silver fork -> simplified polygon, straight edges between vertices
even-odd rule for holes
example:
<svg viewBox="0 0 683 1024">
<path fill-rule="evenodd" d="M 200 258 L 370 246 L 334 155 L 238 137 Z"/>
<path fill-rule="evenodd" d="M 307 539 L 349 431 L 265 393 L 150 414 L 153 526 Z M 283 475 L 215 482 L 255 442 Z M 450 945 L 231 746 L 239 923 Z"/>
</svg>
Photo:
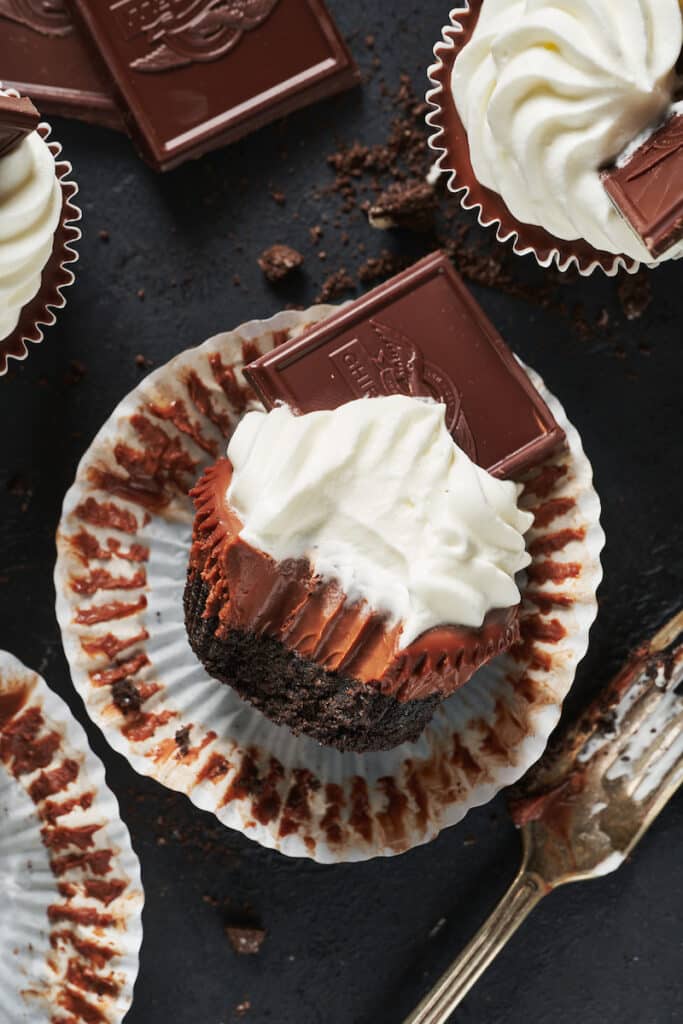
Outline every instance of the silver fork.
<svg viewBox="0 0 683 1024">
<path fill-rule="evenodd" d="M 523 833 L 523 861 L 517 877 L 489 919 L 404 1024 L 443 1024 L 540 899 L 562 884 L 601 876 L 617 870 L 683 781 L 683 696 L 675 692 L 683 680 L 683 615 L 682 609 L 646 644 L 639 648 L 621 671 L 574 725 L 570 726 L 512 792 L 509 804 L 513 818 Z"/>
</svg>

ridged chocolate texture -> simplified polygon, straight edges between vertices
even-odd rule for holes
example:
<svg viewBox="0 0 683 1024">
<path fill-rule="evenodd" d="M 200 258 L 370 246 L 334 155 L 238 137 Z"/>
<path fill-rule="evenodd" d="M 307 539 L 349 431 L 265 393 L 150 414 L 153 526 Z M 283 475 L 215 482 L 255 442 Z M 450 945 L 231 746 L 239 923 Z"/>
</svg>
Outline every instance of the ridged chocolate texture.
<svg viewBox="0 0 683 1024">
<path fill-rule="evenodd" d="M 683 114 L 672 116 L 620 165 L 603 172 L 603 183 L 614 204 L 654 257 L 662 257 L 679 242 L 683 243 Z"/>
<path fill-rule="evenodd" d="M 512 645 L 519 637 L 518 608 L 490 611 L 480 630 L 448 625 L 429 630 L 404 649 L 399 649 L 400 629 L 364 603 L 350 603 L 336 583 L 320 579 L 305 559 L 278 563 L 238 537 L 242 524 L 225 499 L 232 474 L 231 462 L 225 458 L 208 469 L 192 493 L 197 508 L 186 595 L 186 619 L 190 641 L 210 674 L 232 685 L 274 720 L 283 721 L 282 686 L 261 674 L 266 663 L 305 687 L 311 693 L 292 694 L 292 719 L 287 724 L 329 743 L 330 728 L 340 743 L 355 744 L 354 736 L 360 725 L 351 718 L 362 711 L 366 741 L 379 746 L 383 728 L 387 730 L 385 747 L 413 737 L 428 721 L 437 703 L 463 685 L 480 666 Z M 342 736 L 340 708 L 349 712 L 348 735 Z M 416 705 L 410 713 L 402 714 L 399 705 Z M 259 641 L 264 643 L 263 657 L 255 657 Z"/>
</svg>

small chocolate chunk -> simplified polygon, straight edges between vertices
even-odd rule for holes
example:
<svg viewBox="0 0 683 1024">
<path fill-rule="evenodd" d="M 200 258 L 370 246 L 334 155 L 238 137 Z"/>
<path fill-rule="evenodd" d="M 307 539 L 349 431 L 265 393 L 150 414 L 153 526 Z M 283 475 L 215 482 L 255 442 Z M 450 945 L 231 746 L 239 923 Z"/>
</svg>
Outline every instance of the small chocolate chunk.
<svg viewBox="0 0 683 1024">
<path fill-rule="evenodd" d="M 303 256 L 298 251 L 286 245 L 276 244 L 262 252 L 258 259 L 258 264 L 268 281 L 275 283 L 280 281 L 303 264 Z"/>
<path fill-rule="evenodd" d="M 564 441 L 564 433 L 529 378 L 456 273 L 445 254 L 436 252 L 342 309 L 297 338 L 283 344 L 246 367 L 243 373 L 268 409 L 282 400 L 299 413 L 335 408 L 356 398 L 398 394 L 432 398 L 446 405 L 446 423 L 457 443 L 474 461 L 497 477 L 518 478 L 522 472 L 542 461 Z"/>
<path fill-rule="evenodd" d="M 123 679 L 115 682 L 111 687 L 113 702 L 123 714 L 140 711 L 142 702 L 142 698 L 135 684 L 129 679 Z"/>
<path fill-rule="evenodd" d="M 12 96 L 0 95 L 0 156 L 4 156 L 17 147 L 24 137 L 37 128 L 40 122 L 40 115 L 31 101 L 26 97 L 19 98 Z"/>
<path fill-rule="evenodd" d="M 241 955 L 254 955 L 259 953 L 266 936 L 265 930 L 258 928 L 253 928 L 226 926 L 225 931 L 231 945 L 235 952 Z"/>
<path fill-rule="evenodd" d="M 412 180 L 405 182 L 398 182 L 392 185 L 373 202 L 368 211 L 369 222 L 372 227 L 382 230 L 397 228 L 404 228 L 419 232 L 428 231 L 433 225 L 437 201 L 433 187 L 427 181 Z"/>
<path fill-rule="evenodd" d="M 184 726 L 176 731 L 175 736 L 175 742 L 178 748 L 180 755 L 184 757 L 187 755 L 190 749 L 190 738 L 191 726 Z"/>
<path fill-rule="evenodd" d="M 675 113 L 630 154 L 602 174 L 604 186 L 616 208 L 655 258 L 669 256 L 679 247 L 683 248 L 683 110 Z"/>
</svg>

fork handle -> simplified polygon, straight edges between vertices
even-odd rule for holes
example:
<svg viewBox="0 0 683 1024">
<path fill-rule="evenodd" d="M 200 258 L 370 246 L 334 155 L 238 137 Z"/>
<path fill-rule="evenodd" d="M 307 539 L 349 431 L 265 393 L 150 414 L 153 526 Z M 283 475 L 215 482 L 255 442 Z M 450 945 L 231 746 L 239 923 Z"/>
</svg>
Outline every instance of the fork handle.
<svg viewBox="0 0 683 1024">
<path fill-rule="evenodd" d="M 446 971 L 412 1014 L 404 1020 L 404 1024 L 444 1024 L 494 958 L 519 927 L 533 908 L 549 890 L 544 881 L 536 874 L 527 870 L 523 867 L 512 884 L 491 915 L 468 945 Z"/>
</svg>

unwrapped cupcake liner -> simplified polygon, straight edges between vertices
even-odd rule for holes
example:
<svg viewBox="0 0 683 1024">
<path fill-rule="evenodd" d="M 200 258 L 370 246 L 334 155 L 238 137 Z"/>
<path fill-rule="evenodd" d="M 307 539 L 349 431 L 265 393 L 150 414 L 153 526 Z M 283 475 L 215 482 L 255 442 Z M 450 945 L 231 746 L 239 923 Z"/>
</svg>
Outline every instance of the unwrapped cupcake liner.
<svg viewBox="0 0 683 1024">
<path fill-rule="evenodd" d="M 435 62 L 427 70 L 432 86 L 425 96 L 431 109 L 425 120 L 433 130 L 428 143 L 438 155 L 435 166 L 439 173 L 446 176 L 447 187 L 458 199 L 463 210 L 475 212 L 480 227 L 494 228 L 499 243 L 510 242 L 516 255 L 532 255 L 541 267 L 548 268 L 554 264 L 561 272 L 574 268 L 583 276 L 589 276 L 598 268 L 613 277 L 622 269 L 636 274 L 641 264 L 623 255 L 616 255 L 597 250 L 582 239 L 570 241 L 558 239 L 541 227 L 522 223 L 512 215 L 501 196 L 478 181 L 471 164 L 467 133 L 458 113 L 451 89 L 451 81 L 455 59 L 474 33 L 483 0 L 463 0 L 463 6 L 450 10 L 450 23 L 442 29 L 442 39 L 434 47 Z"/>
<path fill-rule="evenodd" d="M 0 918 L 0 1014 L 3 1024 L 91 1024 L 120 1024 L 131 1004 L 142 935 L 141 917 L 143 900 L 139 866 L 114 796 L 106 786 L 103 766 L 90 750 L 85 732 L 72 716 L 66 704 L 49 689 L 44 680 L 7 652 L 0 651 L 0 885 L 4 902 Z"/>
<path fill-rule="evenodd" d="M 521 612 L 521 644 L 481 669 L 464 687 L 443 703 L 418 741 L 388 751 L 361 755 L 338 752 L 272 723 L 228 687 L 210 678 L 189 647 L 183 620 L 183 598 L 194 510 L 187 492 L 208 465 L 223 453 L 236 424 L 248 409 L 261 407 L 241 376 L 243 365 L 331 314 L 335 307 L 318 306 L 304 312 L 286 311 L 267 321 L 253 321 L 186 351 L 148 376 L 112 413 L 85 454 L 65 499 L 58 533 L 55 578 L 58 618 L 72 677 L 92 719 L 137 771 L 189 796 L 194 803 L 268 848 L 329 863 L 396 854 L 428 841 L 521 776 L 543 752 L 588 641 L 589 628 L 595 616 L 604 535 L 599 522 L 600 507 L 578 433 L 537 375 L 527 371 L 567 435 L 567 447 L 527 474 L 522 504 L 537 517 L 527 539 L 531 555 Z"/>
<path fill-rule="evenodd" d="M 23 309 L 17 326 L 7 338 L 0 340 L 0 377 L 7 373 L 10 358 L 20 361 L 27 359 L 30 344 L 37 344 L 43 341 L 44 328 L 52 326 L 57 319 L 55 311 L 63 308 L 67 304 L 63 291 L 75 281 L 73 266 L 79 258 L 74 246 L 82 236 L 78 223 L 83 215 L 74 200 L 79 191 L 77 184 L 71 179 L 72 165 L 67 161 L 58 159 L 62 151 L 61 145 L 53 140 L 47 143 L 55 159 L 55 169 L 63 192 L 63 201 L 61 219 L 54 236 L 53 251 L 42 273 L 41 286 L 36 296 Z M 46 142 L 50 137 L 52 128 L 47 122 L 41 122 L 37 130 Z M 8 88 L 5 93 L 19 97 L 19 92 Z"/>
</svg>

